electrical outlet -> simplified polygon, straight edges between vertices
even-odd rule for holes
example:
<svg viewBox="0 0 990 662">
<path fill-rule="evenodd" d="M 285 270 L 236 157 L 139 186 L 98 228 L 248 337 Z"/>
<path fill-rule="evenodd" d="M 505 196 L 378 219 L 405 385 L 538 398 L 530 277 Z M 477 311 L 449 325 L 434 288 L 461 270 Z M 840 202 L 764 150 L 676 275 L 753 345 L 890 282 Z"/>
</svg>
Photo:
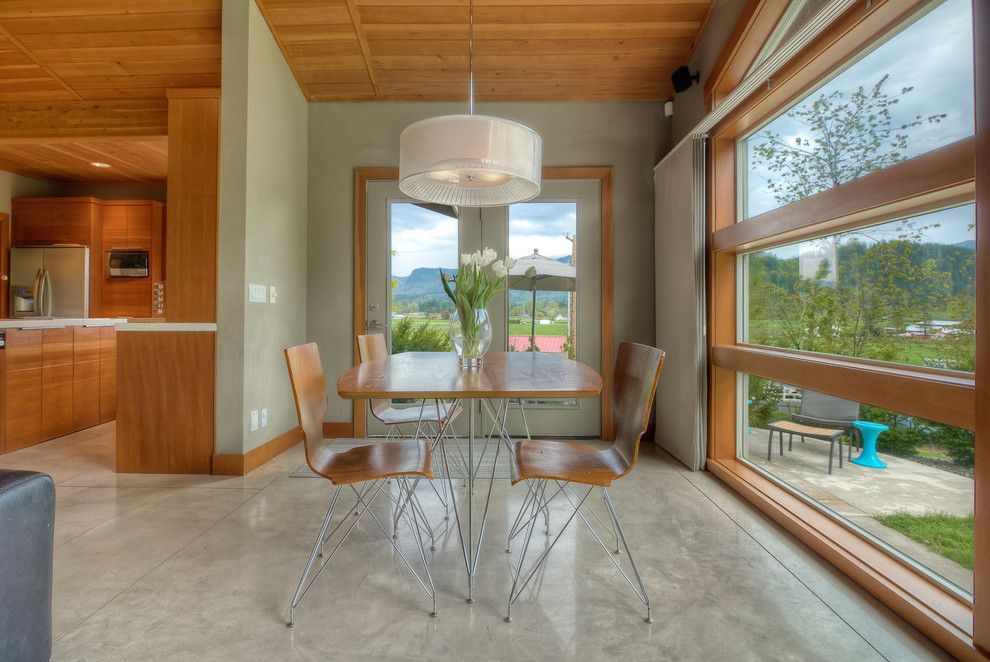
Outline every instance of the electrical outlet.
<svg viewBox="0 0 990 662">
<path fill-rule="evenodd" d="M 262 429 L 268 426 L 268 412 L 267 408 L 262 408 L 260 415 L 260 423 Z"/>
<path fill-rule="evenodd" d="M 252 410 L 249 415 L 250 427 L 250 431 L 253 432 L 259 430 L 259 414 L 258 410 Z"/>
<path fill-rule="evenodd" d="M 269 302 L 273 304 L 275 303 L 277 298 L 278 294 L 276 286 L 272 285 L 269 288 Z"/>
<path fill-rule="evenodd" d="M 268 288 L 263 284 L 249 283 L 249 303 L 267 303 L 267 296 Z"/>
</svg>

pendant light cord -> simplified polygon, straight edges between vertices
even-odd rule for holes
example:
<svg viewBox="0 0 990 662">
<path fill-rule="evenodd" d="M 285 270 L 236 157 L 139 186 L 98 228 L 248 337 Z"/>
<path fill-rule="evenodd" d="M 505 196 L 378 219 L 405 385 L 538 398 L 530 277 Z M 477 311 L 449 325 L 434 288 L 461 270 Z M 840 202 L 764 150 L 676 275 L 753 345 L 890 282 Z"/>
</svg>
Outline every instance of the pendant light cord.
<svg viewBox="0 0 990 662">
<path fill-rule="evenodd" d="M 473 9 L 473 0 L 469 0 L 469 114 L 474 116 L 474 74 L 473 51 L 474 30 Z"/>
</svg>

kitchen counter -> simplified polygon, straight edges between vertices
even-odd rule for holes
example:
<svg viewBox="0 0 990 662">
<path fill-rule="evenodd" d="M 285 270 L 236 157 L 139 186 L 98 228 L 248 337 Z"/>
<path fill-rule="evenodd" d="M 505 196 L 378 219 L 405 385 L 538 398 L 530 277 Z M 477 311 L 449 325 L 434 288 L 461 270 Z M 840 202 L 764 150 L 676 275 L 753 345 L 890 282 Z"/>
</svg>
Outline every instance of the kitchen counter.
<svg viewBox="0 0 990 662">
<path fill-rule="evenodd" d="M 129 322 L 126 318 L 54 318 L 50 319 L 40 318 L 15 318 L 11 319 L 0 319 L 0 330 L 9 329 L 42 329 L 76 327 L 111 327 Z"/>
</svg>

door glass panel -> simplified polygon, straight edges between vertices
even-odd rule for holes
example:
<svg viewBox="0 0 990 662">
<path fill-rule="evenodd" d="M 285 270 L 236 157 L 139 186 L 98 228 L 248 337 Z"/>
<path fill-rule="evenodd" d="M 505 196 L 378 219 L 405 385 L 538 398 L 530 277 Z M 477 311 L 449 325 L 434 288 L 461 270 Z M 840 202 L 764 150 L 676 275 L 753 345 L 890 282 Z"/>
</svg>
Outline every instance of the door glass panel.
<svg viewBox="0 0 990 662">
<path fill-rule="evenodd" d="M 514 204 L 509 207 L 508 255 L 518 261 L 510 274 L 507 327 L 508 346 L 510 351 L 533 351 L 556 354 L 573 359 L 577 356 L 577 229 L 577 201 L 542 201 Z M 573 398 L 535 401 L 527 400 L 526 404 L 572 406 L 577 403 Z"/>
<path fill-rule="evenodd" d="M 742 255 L 740 342 L 972 372 L 975 359 L 975 205 L 970 204 Z"/>
<path fill-rule="evenodd" d="M 745 394 L 739 421 L 740 457 L 781 481 L 834 516 L 908 558 L 948 584 L 971 595 L 973 583 L 974 436 L 972 432 L 861 403 L 844 400 L 749 375 L 740 375 L 740 393 Z M 853 449 L 848 445 L 852 420 L 884 426 L 871 445 L 869 435 L 854 434 Z M 786 425 L 800 423 L 820 430 L 802 439 L 800 432 L 788 433 Z M 818 437 L 823 430 L 841 430 L 843 434 L 832 449 L 831 442 Z M 778 425 L 785 426 L 782 438 L 774 431 L 771 444 L 771 430 Z M 828 473 L 830 450 L 833 454 L 832 473 Z M 843 467 L 839 466 L 839 454 L 843 454 Z"/>
<path fill-rule="evenodd" d="M 757 131 L 740 141 L 740 218 L 745 220 L 967 137 L 974 134 L 974 102 L 971 0 L 947 0 L 933 3 L 919 17 L 891 36 Z"/>
<path fill-rule="evenodd" d="M 407 202 L 392 201 L 390 205 L 389 260 L 391 280 L 389 289 L 390 307 L 391 350 L 393 354 L 411 351 L 452 351 L 449 335 L 449 318 L 454 306 L 445 294 L 440 279 L 441 268 L 446 273 L 456 271 L 458 263 L 458 218 Z"/>
</svg>

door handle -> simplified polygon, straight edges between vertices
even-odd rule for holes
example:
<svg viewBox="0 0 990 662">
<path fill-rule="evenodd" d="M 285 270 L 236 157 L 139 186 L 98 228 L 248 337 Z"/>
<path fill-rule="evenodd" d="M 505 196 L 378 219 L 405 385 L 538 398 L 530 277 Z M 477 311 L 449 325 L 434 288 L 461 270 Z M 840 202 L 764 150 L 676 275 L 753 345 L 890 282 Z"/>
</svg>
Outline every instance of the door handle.
<svg viewBox="0 0 990 662">
<path fill-rule="evenodd" d="M 366 322 L 366 329 L 380 328 L 384 325 L 378 320 L 373 319 Z"/>
</svg>

